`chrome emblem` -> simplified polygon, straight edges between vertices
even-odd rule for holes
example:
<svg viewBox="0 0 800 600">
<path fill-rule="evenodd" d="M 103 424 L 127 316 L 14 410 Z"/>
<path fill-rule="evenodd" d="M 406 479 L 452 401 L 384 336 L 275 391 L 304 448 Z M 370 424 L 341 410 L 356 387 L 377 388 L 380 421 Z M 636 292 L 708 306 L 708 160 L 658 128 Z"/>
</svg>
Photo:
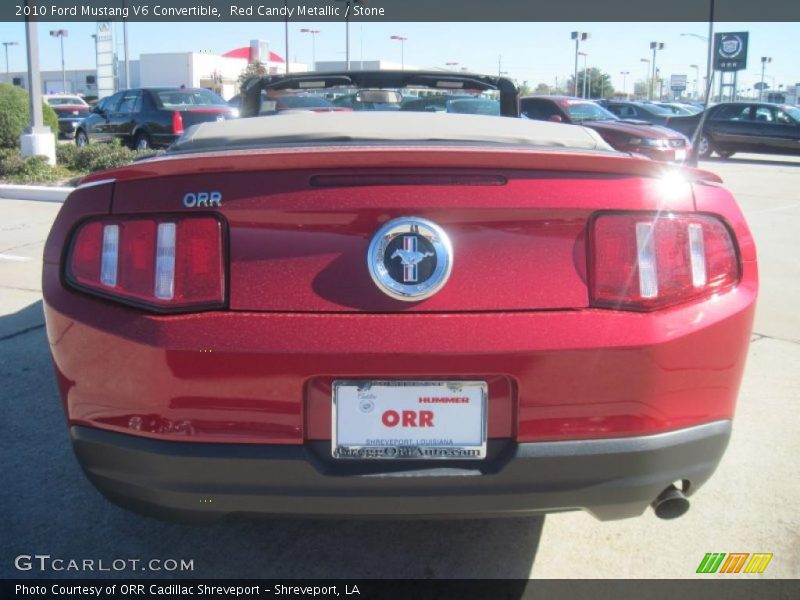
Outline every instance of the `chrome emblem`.
<svg viewBox="0 0 800 600">
<path fill-rule="evenodd" d="M 387 222 L 374 236 L 369 247 L 367 261 L 370 274 L 377 287 L 385 294 L 395 299 L 412 302 L 428 298 L 440 290 L 446 283 L 451 273 L 453 261 L 451 243 L 445 231 L 439 226 L 428 220 L 415 217 L 403 217 Z"/>
</svg>

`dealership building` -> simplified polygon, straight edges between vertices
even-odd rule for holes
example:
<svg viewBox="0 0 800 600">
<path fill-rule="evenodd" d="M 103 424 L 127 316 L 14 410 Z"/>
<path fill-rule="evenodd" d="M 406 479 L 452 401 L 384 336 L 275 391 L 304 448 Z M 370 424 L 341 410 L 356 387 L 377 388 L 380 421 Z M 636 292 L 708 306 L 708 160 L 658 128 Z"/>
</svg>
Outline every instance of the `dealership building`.
<svg viewBox="0 0 800 600">
<path fill-rule="evenodd" d="M 137 60 L 129 60 L 130 85 L 125 79 L 126 68 L 122 60 L 115 60 L 112 91 L 120 89 L 142 87 L 200 87 L 213 90 L 227 100 L 238 92 L 238 79 L 250 62 L 261 62 L 269 74 L 278 74 L 286 72 L 286 62 L 283 57 L 269 50 L 269 44 L 262 40 L 252 40 L 249 45 L 234 49 L 221 55 L 203 51 L 193 52 L 143 53 Z M 80 68 L 81 69 L 53 70 L 41 71 L 42 92 L 48 94 L 67 92 L 93 97 L 110 95 L 98 92 L 100 77 L 98 69 Z M 1 81 L 24 88 L 28 87 L 27 72 L 11 72 L 0 76 Z M 301 63 L 289 63 L 289 72 L 306 72 L 309 66 Z"/>
</svg>

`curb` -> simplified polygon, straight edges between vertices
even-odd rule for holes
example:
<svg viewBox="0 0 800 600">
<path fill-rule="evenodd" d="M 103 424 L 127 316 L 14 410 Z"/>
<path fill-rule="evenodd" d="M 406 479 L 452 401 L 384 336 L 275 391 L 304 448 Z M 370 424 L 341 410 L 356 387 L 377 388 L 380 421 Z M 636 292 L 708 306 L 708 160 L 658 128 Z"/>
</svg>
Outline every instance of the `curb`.
<svg viewBox="0 0 800 600">
<path fill-rule="evenodd" d="M 0 186 L 0 199 L 32 200 L 37 201 L 63 203 L 67 196 L 76 188 L 70 187 L 40 186 L 4 184 Z"/>
</svg>

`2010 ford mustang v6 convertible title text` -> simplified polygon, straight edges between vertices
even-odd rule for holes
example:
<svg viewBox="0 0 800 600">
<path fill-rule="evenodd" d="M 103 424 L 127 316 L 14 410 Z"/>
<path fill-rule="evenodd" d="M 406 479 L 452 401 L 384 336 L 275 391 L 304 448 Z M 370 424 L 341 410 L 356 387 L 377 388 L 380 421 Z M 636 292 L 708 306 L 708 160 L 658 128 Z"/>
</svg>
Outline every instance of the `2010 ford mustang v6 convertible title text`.
<svg viewBox="0 0 800 600">
<path fill-rule="evenodd" d="M 241 119 L 193 126 L 164 155 L 91 176 L 69 196 L 45 245 L 43 284 L 48 337 L 74 450 L 89 479 L 111 500 L 149 515 L 201 521 L 235 513 L 348 516 L 500 516 L 582 509 L 604 520 L 640 515 L 651 504 L 660 517 L 677 517 L 719 464 L 728 440 L 752 325 L 757 286 L 755 245 L 737 204 L 714 174 L 613 151 L 594 131 L 579 126 L 519 119 L 519 92 L 506 78 L 425 72 L 342 73 L 255 77 L 243 85 Z M 351 95 L 359 109 L 335 112 L 289 111 L 266 115 L 260 108 L 283 94 Z M 418 102 L 431 95 L 453 95 L 441 103 Z"/>
</svg>

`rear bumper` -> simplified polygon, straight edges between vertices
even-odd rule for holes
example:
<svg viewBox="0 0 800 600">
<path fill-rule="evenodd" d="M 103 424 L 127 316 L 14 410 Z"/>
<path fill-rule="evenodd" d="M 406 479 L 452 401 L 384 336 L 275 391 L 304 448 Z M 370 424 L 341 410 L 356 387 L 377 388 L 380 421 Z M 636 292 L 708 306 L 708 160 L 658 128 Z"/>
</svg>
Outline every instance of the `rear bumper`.
<svg viewBox="0 0 800 600">
<path fill-rule="evenodd" d="M 235 513 L 293 516 L 366 517 L 482 517 L 522 515 L 582 509 L 605 521 L 640 515 L 666 486 L 681 479 L 689 496 L 713 474 L 728 443 L 732 422 L 724 420 L 655 435 L 597 440 L 521 443 L 504 440 L 492 440 L 487 460 L 440 463 L 405 461 L 357 461 L 337 462 L 330 458 L 330 442 L 309 442 L 301 446 L 221 444 L 168 442 L 77 426 L 71 428 L 72 446 L 89 479 L 111 500 L 127 508 L 165 519 L 212 520 Z"/>
<path fill-rule="evenodd" d="M 80 120 L 58 120 L 59 130 L 59 135 L 65 137 L 70 138 L 74 137 L 77 129 L 81 122 Z"/>
</svg>

